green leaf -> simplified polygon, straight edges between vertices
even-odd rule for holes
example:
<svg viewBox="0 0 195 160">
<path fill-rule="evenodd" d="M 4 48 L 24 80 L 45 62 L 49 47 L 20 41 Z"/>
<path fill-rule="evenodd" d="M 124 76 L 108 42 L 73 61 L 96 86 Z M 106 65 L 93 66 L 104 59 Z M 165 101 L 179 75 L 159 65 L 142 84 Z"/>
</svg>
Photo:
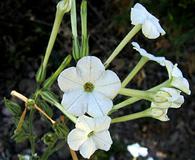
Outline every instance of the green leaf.
<svg viewBox="0 0 195 160">
<path fill-rule="evenodd" d="M 44 90 L 40 92 L 41 97 L 48 102 L 54 105 L 56 104 L 57 101 L 58 103 L 58 99 L 57 95 L 56 95 L 52 92 L 48 90 Z"/>
<path fill-rule="evenodd" d="M 4 97 L 4 102 L 6 107 L 13 116 L 16 117 L 20 116 L 22 114 L 21 107 L 16 103 L 12 101 L 5 98 Z"/>
<path fill-rule="evenodd" d="M 14 132 L 14 134 L 11 138 L 15 140 L 17 142 L 15 143 L 19 143 L 23 142 L 29 138 L 29 135 L 24 132 L 24 130 L 20 129 L 22 130 L 17 131 L 19 132 Z"/>
<path fill-rule="evenodd" d="M 45 111 L 48 116 L 51 117 L 53 116 L 53 110 L 51 108 L 45 101 L 38 99 L 37 101 L 37 105 L 44 111 Z M 44 116 L 43 115 L 43 117 L 44 117 Z"/>
<path fill-rule="evenodd" d="M 57 135 L 59 139 L 63 139 L 66 140 L 67 138 L 67 134 L 68 136 L 69 131 L 68 127 L 63 123 L 57 122 L 57 123 L 53 125 L 53 130 L 54 130 L 56 135 Z"/>
</svg>

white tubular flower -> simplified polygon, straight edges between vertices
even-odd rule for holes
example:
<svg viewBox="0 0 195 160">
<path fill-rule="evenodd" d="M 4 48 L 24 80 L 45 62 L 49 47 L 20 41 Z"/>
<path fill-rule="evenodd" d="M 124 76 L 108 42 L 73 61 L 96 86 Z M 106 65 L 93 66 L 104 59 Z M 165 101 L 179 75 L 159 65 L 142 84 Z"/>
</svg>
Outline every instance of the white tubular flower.
<svg viewBox="0 0 195 160">
<path fill-rule="evenodd" d="M 133 143 L 135 144 L 129 145 L 128 144 L 127 149 L 134 158 L 136 158 L 140 156 L 145 157 L 148 155 L 148 149 L 146 147 L 142 147 L 137 143 Z"/>
<path fill-rule="evenodd" d="M 189 84 L 187 79 L 183 77 L 183 75 L 181 71 L 177 66 L 177 64 L 173 65 L 174 64 L 170 61 L 166 60 L 165 63 L 168 73 L 170 81 L 171 81 L 171 86 L 176 88 L 184 92 L 189 95 L 191 94 L 191 92 L 189 88 Z"/>
<path fill-rule="evenodd" d="M 167 115 L 168 109 L 171 108 L 177 108 L 181 107 L 181 106 L 184 102 L 184 98 L 181 94 L 180 96 L 181 91 L 178 90 L 173 88 L 164 88 L 166 87 L 162 88 L 154 95 L 153 100 L 155 100 L 151 103 L 150 114 L 152 117 L 157 119 L 161 121 L 168 121 L 169 119 Z"/>
<path fill-rule="evenodd" d="M 152 117 L 161 121 L 169 121 L 170 120 L 168 116 L 167 117 L 168 108 L 160 108 L 159 106 L 152 102 L 151 104 L 150 113 L 150 114 Z"/>
<path fill-rule="evenodd" d="M 138 3 L 136 3 L 134 7 L 131 10 L 131 22 L 133 25 L 137 25 L 141 24 L 142 26 L 142 31 L 145 36 L 146 37 L 150 39 L 155 39 L 159 37 L 161 33 L 162 36 L 163 34 L 164 36 L 165 32 L 161 26 L 160 27 L 159 20 L 147 11 L 145 7 Z"/>
<path fill-rule="evenodd" d="M 68 112 L 76 116 L 81 116 L 87 112 L 90 116 L 95 117 L 103 116 L 107 114 L 111 109 L 113 105 L 112 99 L 116 96 L 118 92 L 121 87 L 121 83 L 118 77 L 113 71 L 109 70 L 105 70 L 105 68 L 101 61 L 97 57 L 91 56 L 87 56 L 80 59 L 75 67 L 71 67 L 66 69 L 59 75 L 58 80 L 58 84 L 60 88 L 64 93 L 62 101 L 62 104 Z"/>
<path fill-rule="evenodd" d="M 154 99 L 153 103 L 154 103 L 161 108 L 177 108 L 181 107 L 181 106 L 184 102 L 184 98 L 181 94 L 180 96 L 181 91 L 178 90 L 173 88 L 164 88 L 166 87 L 162 88 L 154 95 L 153 101 Z"/>
<path fill-rule="evenodd" d="M 96 118 L 88 117 L 84 115 L 77 119 L 76 126 L 76 128 L 71 131 L 68 136 L 67 139 L 68 144 L 72 150 L 78 151 L 79 150 L 81 155 L 85 158 L 87 158 L 89 159 L 92 154 L 98 149 L 104 150 L 107 151 L 109 150 L 113 142 L 112 141 L 110 134 L 108 130 L 111 122 L 111 119 L 107 116 Z"/>
<path fill-rule="evenodd" d="M 133 48 L 134 49 L 139 52 L 141 56 L 148 58 L 150 60 L 154 61 L 158 63 L 162 66 L 165 66 L 165 58 L 163 57 L 156 57 L 153 55 L 147 52 L 145 49 L 141 48 L 137 42 L 132 42 Z"/>
</svg>

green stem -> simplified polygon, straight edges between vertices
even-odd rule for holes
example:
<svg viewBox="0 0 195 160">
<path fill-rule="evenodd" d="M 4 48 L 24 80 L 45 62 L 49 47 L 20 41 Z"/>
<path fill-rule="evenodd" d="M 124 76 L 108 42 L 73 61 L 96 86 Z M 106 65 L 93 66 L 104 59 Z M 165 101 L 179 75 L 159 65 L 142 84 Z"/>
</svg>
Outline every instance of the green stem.
<svg viewBox="0 0 195 160">
<path fill-rule="evenodd" d="M 74 37 L 77 37 L 78 36 L 77 29 L 77 20 L 76 5 L 76 0 L 72 0 L 71 16 L 71 23 L 72 33 Z"/>
<path fill-rule="evenodd" d="M 144 57 L 142 57 L 135 67 L 133 69 L 129 74 L 124 80 L 122 83 L 122 87 L 125 87 L 134 77 L 143 67 L 148 61 L 148 58 Z"/>
<path fill-rule="evenodd" d="M 141 25 L 137 25 L 133 27 L 133 28 L 125 37 L 120 43 L 110 56 L 106 61 L 104 64 L 106 68 L 107 68 L 112 61 L 120 52 L 127 44 L 136 34 L 141 28 Z"/>
<path fill-rule="evenodd" d="M 123 122 L 131 120 L 134 120 L 140 118 L 146 117 L 150 117 L 148 113 L 148 109 L 145 110 L 137 113 L 135 113 L 128 115 L 119 117 L 112 119 L 111 123 L 116 123 Z"/>
<path fill-rule="evenodd" d="M 74 123 L 76 123 L 77 118 L 71 114 L 66 111 L 62 105 L 57 102 L 54 104 L 60 111 L 63 111 L 61 112 L 65 114 L 63 115 L 65 115 Z"/>
<path fill-rule="evenodd" d="M 118 110 L 119 109 L 131 104 L 132 104 L 142 99 L 140 98 L 132 97 L 134 98 L 130 98 L 118 104 L 113 106 L 112 111 L 111 109 L 110 114 Z M 169 85 L 170 81 L 171 80 L 168 80 L 164 82 L 146 91 L 150 91 L 154 92 L 159 90 L 160 88 L 165 87 L 168 85 Z"/>
<path fill-rule="evenodd" d="M 72 58 L 71 55 L 68 55 L 61 64 L 58 68 L 52 75 L 52 76 L 45 81 L 43 85 L 43 88 L 47 88 L 51 87 L 51 86 L 57 78 L 59 75 L 64 69 L 66 67 L 69 65 Z"/>
<path fill-rule="evenodd" d="M 34 156 L 35 152 L 35 138 L 33 132 L 33 123 L 34 109 L 31 109 L 30 111 L 29 120 L 29 124 L 30 138 L 29 136 L 30 140 L 31 148 L 31 152 L 32 158 Z"/>
<path fill-rule="evenodd" d="M 73 56 L 76 61 L 80 58 L 80 47 L 78 38 L 77 25 L 77 19 L 76 4 L 76 0 L 72 0 L 71 16 L 71 26 L 73 39 L 72 42 L 73 46 L 72 44 L 72 52 Z"/>
<path fill-rule="evenodd" d="M 150 100 L 151 102 L 152 98 L 150 97 L 152 97 L 154 93 L 150 91 L 145 91 L 133 89 L 126 88 L 122 88 L 119 90 L 119 94 L 127 96 L 136 97 L 141 99 Z"/>
<path fill-rule="evenodd" d="M 86 56 L 88 55 L 89 49 L 88 41 L 87 28 L 87 2 L 86 0 L 82 0 L 81 7 L 80 16 L 81 14 L 81 24 L 82 38 L 81 53 L 81 57 Z"/>
<path fill-rule="evenodd" d="M 45 70 L 52 50 L 57 36 L 60 26 L 61 23 L 64 15 L 64 11 L 63 13 L 62 11 L 57 9 L 54 23 L 50 37 L 46 51 L 43 62 L 43 67 Z"/>
</svg>

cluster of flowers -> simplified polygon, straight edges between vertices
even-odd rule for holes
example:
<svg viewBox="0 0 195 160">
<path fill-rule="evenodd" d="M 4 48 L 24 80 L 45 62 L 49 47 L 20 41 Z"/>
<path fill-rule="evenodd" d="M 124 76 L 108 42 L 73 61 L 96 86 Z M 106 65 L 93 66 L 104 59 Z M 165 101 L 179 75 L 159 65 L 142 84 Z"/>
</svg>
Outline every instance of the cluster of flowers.
<svg viewBox="0 0 195 160">
<path fill-rule="evenodd" d="M 110 70 L 106 70 L 101 60 L 93 56 L 87 56 L 80 59 L 75 67 L 71 67 L 64 70 L 58 77 L 58 84 L 60 88 L 64 93 L 62 103 L 67 112 L 77 117 L 76 126 L 69 134 L 67 140 L 69 145 L 72 150 L 79 151 L 83 157 L 88 158 L 98 149 L 108 151 L 113 143 L 110 134 L 108 130 L 111 123 L 111 119 L 107 114 L 112 110 L 113 104 L 113 100 L 117 95 L 122 87 L 121 81 L 116 74 Z M 134 49 L 140 53 L 142 57 L 149 61 L 149 60 L 154 61 L 167 68 L 169 79 L 167 85 L 150 94 L 151 105 L 150 110 L 151 117 L 164 121 L 168 121 L 167 110 L 170 108 L 178 108 L 183 104 L 184 100 L 183 96 L 180 95 L 181 91 L 190 94 L 188 81 L 184 78 L 179 68 L 171 62 L 163 57 L 156 57 L 140 47 L 138 43 L 134 42 L 132 44 Z M 133 25 L 141 25 L 142 31 L 145 36 L 150 39 L 154 39 L 166 33 L 159 24 L 159 20 L 147 11 L 142 5 L 137 3 L 131 10 L 131 21 Z"/>
</svg>

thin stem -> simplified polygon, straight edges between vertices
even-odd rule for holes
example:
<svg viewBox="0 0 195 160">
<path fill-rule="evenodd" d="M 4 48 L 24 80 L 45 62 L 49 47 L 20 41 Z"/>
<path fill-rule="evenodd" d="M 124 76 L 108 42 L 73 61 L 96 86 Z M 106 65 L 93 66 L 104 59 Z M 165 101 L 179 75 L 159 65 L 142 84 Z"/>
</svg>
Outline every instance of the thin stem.
<svg viewBox="0 0 195 160">
<path fill-rule="evenodd" d="M 151 98 L 154 93 L 150 91 L 145 91 L 133 89 L 126 88 L 122 88 L 119 90 L 119 94 L 127 96 L 135 97 L 147 100 L 151 100 Z"/>
<path fill-rule="evenodd" d="M 63 12 L 57 8 L 56 14 L 55 18 L 54 23 L 50 37 L 46 51 L 43 62 L 43 68 L 45 71 L 50 55 L 52 50 L 57 36 L 59 29 L 61 23 L 64 15 L 64 12 Z"/>
<path fill-rule="evenodd" d="M 73 160 L 78 160 L 78 158 L 76 152 L 69 148 L 70 150 L 71 155 Z"/>
<path fill-rule="evenodd" d="M 52 75 L 51 77 L 44 82 L 43 87 L 43 88 L 47 88 L 51 87 L 51 86 L 57 78 L 61 72 L 62 72 L 64 68 L 68 66 L 70 63 L 72 58 L 71 55 L 68 55 L 61 64 L 58 68 Z"/>
<path fill-rule="evenodd" d="M 133 27 L 133 28 L 125 37 L 120 43 L 110 56 L 106 61 L 104 64 L 106 68 L 107 68 L 112 61 L 120 52 L 127 44 L 136 34 L 141 28 L 141 25 L 137 25 Z"/>
<path fill-rule="evenodd" d="M 35 108 L 36 109 L 41 113 L 54 125 L 56 122 L 49 117 L 44 111 L 35 104 L 34 106 Z"/>
<path fill-rule="evenodd" d="M 86 56 L 88 55 L 89 49 L 88 41 L 87 26 L 87 2 L 86 0 L 82 0 L 81 7 L 80 16 L 81 14 L 81 24 L 82 38 L 81 53 L 81 57 Z"/>
<path fill-rule="evenodd" d="M 148 58 L 144 57 L 142 57 L 135 67 L 133 69 L 129 74 L 124 80 L 122 83 L 122 87 L 125 87 L 134 77 L 143 67 L 148 61 Z"/>
<path fill-rule="evenodd" d="M 63 115 L 66 115 L 72 122 L 76 123 L 77 118 L 67 112 L 61 104 L 57 103 L 53 104 L 60 110 L 63 111 L 61 112 L 65 114 Z"/>
<path fill-rule="evenodd" d="M 28 101 L 28 98 L 21 94 L 16 91 L 12 91 L 11 94 L 11 95 L 16 97 L 21 100 L 25 102 L 26 105 Z M 36 109 L 41 113 L 53 124 L 55 124 L 55 121 L 50 118 L 42 109 L 35 104 L 34 105 L 35 110 Z"/>
<path fill-rule="evenodd" d="M 110 114 L 118 110 L 119 109 L 131 104 L 132 104 L 142 99 L 134 97 L 132 98 L 130 98 L 118 104 L 113 106 L 112 111 L 111 109 Z M 170 81 L 171 80 L 168 80 L 164 82 L 146 91 L 150 91 L 154 92 L 159 90 L 160 88 L 165 87 L 168 85 L 169 85 Z"/>
<path fill-rule="evenodd" d="M 26 116 L 27 109 L 26 106 L 22 114 L 18 123 L 18 125 L 16 129 L 16 132 L 20 131 L 20 129 L 21 129 L 24 122 L 24 120 Z"/>
<path fill-rule="evenodd" d="M 135 113 L 128 115 L 119 117 L 112 119 L 111 123 L 115 123 L 124 122 L 126 121 L 138 119 L 138 118 L 149 117 L 147 110 L 149 109 L 146 109 L 146 110 L 136 113 Z"/>
<path fill-rule="evenodd" d="M 78 36 L 77 29 L 77 20 L 76 5 L 76 0 L 72 0 L 71 16 L 71 25 L 73 37 L 77 37 Z"/>
</svg>

